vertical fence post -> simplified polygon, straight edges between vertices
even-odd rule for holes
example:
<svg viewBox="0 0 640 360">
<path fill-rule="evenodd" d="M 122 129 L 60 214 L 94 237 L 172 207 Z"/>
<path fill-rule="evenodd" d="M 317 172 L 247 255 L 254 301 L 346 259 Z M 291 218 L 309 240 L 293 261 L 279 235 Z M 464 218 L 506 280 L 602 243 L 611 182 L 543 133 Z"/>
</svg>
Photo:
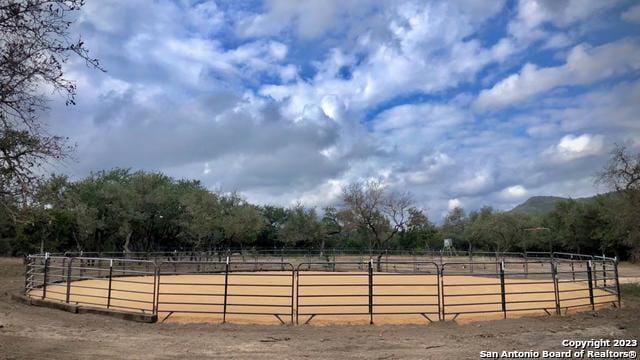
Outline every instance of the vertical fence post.
<svg viewBox="0 0 640 360">
<path fill-rule="evenodd" d="M 444 273 L 445 269 L 444 265 L 440 265 L 440 287 L 439 291 L 440 291 L 441 306 L 442 320 L 446 322 L 446 313 L 445 308 L 446 310 L 445 299 L 445 285 L 444 283 L 445 279 L 445 275 Z"/>
<path fill-rule="evenodd" d="M 43 286 L 42 299 L 45 299 L 46 297 L 47 285 L 48 277 L 49 257 L 48 253 L 45 253 L 44 267 L 43 280 Z"/>
<path fill-rule="evenodd" d="M 284 248 L 281 248 L 280 251 L 280 257 L 281 269 L 284 270 Z"/>
<path fill-rule="evenodd" d="M 293 326 L 294 322 L 294 302 L 295 292 L 294 294 L 295 287 L 295 283 L 296 273 L 295 268 L 292 268 L 292 272 L 291 289 L 291 323 Z"/>
<path fill-rule="evenodd" d="M 113 259 L 109 259 L 110 263 L 109 268 L 108 289 L 107 300 L 107 308 L 110 308 L 111 299 L 112 287 L 113 264 Z"/>
<path fill-rule="evenodd" d="M 70 257 L 68 264 L 66 280 L 66 303 L 69 303 L 70 301 L 71 284 L 72 278 L 72 263 L 74 259 Z"/>
<path fill-rule="evenodd" d="M 368 274 L 368 303 L 370 319 L 370 324 L 373 324 L 373 259 L 370 259 L 369 263 Z"/>
<path fill-rule="evenodd" d="M 593 285 L 592 264 L 592 260 L 589 260 L 587 264 L 588 285 L 589 289 L 589 295 L 590 303 L 592 307 L 592 310 L 595 310 L 595 307 L 593 293 Z"/>
<path fill-rule="evenodd" d="M 155 316 L 159 313 L 160 297 L 160 287 L 161 275 L 161 271 L 162 259 L 160 264 L 159 265 L 156 261 L 158 260 L 154 260 L 153 265 L 154 263 L 154 301 L 153 312 Z"/>
<path fill-rule="evenodd" d="M 554 288 L 554 295 L 555 303 L 556 315 L 561 315 L 560 300 L 560 292 L 558 278 L 557 267 L 557 263 L 555 263 L 552 259 L 551 264 L 552 277 Z"/>
<path fill-rule="evenodd" d="M 388 264 L 389 260 L 388 249 L 386 249 L 385 252 L 385 271 L 388 272 Z"/>
<path fill-rule="evenodd" d="M 295 270 L 297 274 L 295 285 L 295 322 L 297 326 L 299 323 L 299 292 L 300 294 L 299 287 L 300 278 L 299 271 L 300 267 L 299 264 Z"/>
<path fill-rule="evenodd" d="M 434 262 L 434 265 L 436 265 L 437 286 L 437 295 L 438 313 L 438 317 L 439 321 L 443 321 L 442 314 L 441 293 L 441 273 L 440 269 Z"/>
<path fill-rule="evenodd" d="M 616 283 L 616 287 L 618 302 L 618 306 L 620 309 L 621 305 L 621 296 L 619 280 L 618 273 L 618 260 L 616 256 L 614 259 L 614 274 Z"/>
<path fill-rule="evenodd" d="M 604 288 L 608 287 L 607 286 L 607 282 L 606 267 L 605 256 L 603 252 L 602 268 L 603 272 L 603 276 Z"/>
<path fill-rule="evenodd" d="M 502 260 L 500 264 L 500 269 L 499 274 L 500 278 L 501 294 L 501 304 L 502 308 L 503 316 L 506 320 L 507 315 L 506 302 L 505 279 L 505 272 L 504 274 L 505 267 L 504 260 Z"/>
<path fill-rule="evenodd" d="M 254 261 L 254 271 L 257 271 L 258 269 L 258 257 L 259 255 L 257 251 L 254 251 L 253 255 Z"/>
<path fill-rule="evenodd" d="M 597 263 L 594 264 L 592 259 L 592 267 L 591 265 L 592 276 L 595 289 L 596 288 L 598 287 L 597 267 Z"/>
<path fill-rule="evenodd" d="M 569 260 L 571 261 L 572 279 L 574 282 L 575 280 L 575 268 L 573 259 Z"/>
<path fill-rule="evenodd" d="M 25 259 L 24 279 L 24 283 L 23 294 L 27 295 L 29 286 L 28 287 L 29 280 L 28 282 L 29 274 L 29 270 L 31 266 L 30 257 L 30 255 L 28 255 Z"/>
<path fill-rule="evenodd" d="M 153 273 L 153 284 L 152 305 L 152 313 L 153 315 L 157 315 L 157 309 L 156 305 L 157 297 L 157 290 L 156 292 L 157 286 L 157 267 L 154 259 L 153 261 L 153 266 L 154 264 Z"/>
<path fill-rule="evenodd" d="M 227 322 L 226 321 L 227 304 L 228 288 L 228 284 L 229 266 L 230 260 L 229 256 L 227 256 L 225 266 L 225 274 L 224 289 L 223 310 L 223 323 Z"/>
</svg>

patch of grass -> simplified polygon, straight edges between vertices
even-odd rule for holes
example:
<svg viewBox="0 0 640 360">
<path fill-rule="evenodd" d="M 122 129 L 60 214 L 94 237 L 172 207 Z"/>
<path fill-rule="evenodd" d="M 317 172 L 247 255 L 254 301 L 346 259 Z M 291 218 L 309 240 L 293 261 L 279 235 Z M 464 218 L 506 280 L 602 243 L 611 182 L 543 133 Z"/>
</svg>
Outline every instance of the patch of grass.
<svg viewBox="0 0 640 360">
<path fill-rule="evenodd" d="M 627 297 L 629 296 L 636 297 L 640 298 L 640 284 L 636 283 L 627 283 L 623 284 L 620 284 L 620 289 L 622 297 Z"/>
</svg>

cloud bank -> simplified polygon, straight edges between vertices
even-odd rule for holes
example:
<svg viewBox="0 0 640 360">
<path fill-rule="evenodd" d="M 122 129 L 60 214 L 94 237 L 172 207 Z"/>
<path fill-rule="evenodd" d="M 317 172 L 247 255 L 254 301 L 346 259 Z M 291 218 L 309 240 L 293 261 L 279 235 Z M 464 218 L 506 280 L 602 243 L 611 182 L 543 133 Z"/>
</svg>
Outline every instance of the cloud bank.
<svg viewBox="0 0 640 360">
<path fill-rule="evenodd" d="M 73 26 L 109 72 L 96 73 L 74 60 L 65 69 L 78 86 L 78 106 L 68 107 L 52 96 L 52 111 L 46 115 L 51 132 L 68 136 L 79 145 L 75 160 L 51 169 L 81 178 L 91 171 L 117 166 L 163 171 L 174 177 L 198 179 L 212 189 L 241 191 L 252 202 L 286 205 L 301 201 L 310 207 L 338 204 L 342 188 L 351 181 L 379 178 L 392 188 L 413 193 L 419 205 L 437 222 L 451 207 L 462 206 L 469 210 L 488 204 L 505 210 L 533 195 L 588 196 L 602 190 L 593 186 L 591 175 L 602 166 L 613 143 L 627 141 L 640 147 L 640 41 L 638 34 L 638 5 L 630 1 L 390 1 L 306 2 L 279 0 L 261 2 L 140 0 L 124 2 L 108 0 L 88 3 Z"/>
</svg>

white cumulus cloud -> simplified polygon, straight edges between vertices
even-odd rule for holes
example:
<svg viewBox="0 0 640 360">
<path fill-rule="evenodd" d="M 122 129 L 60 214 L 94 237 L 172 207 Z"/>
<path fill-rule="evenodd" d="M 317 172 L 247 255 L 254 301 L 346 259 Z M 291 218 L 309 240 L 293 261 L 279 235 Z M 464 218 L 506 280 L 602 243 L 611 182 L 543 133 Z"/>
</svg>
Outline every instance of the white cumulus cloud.
<svg viewBox="0 0 640 360">
<path fill-rule="evenodd" d="M 557 145 L 551 147 L 546 151 L 546 155 L 550 156 L 554 160 L 561 162 L 567 162 L 587 156 L 599 154 L 602 152 L 604 145 L 604 140 L 602 135 L 596 135 L 584 134 L 579 136 L 575 136 L 570 134 L 563 137 Z"/>
<path fill-rule="evenodd" d="M 452 199 L 451 198 L 448 202 L 448 209 L 451 210 L 458 208 L 462 206 L 462 204 L 460 200 L 456 198 Z"/>
<path fill-rule="evenodd" d="M 575 47 L 568 54 L 565 64 L 555 67 L 540 68 L 532 63 L 526 63 L 519 73 L 513 74 L 502 80 L 489 89 L 482 90 L 473 104 L 474 108 L 481 110 L 504 107 L 523 101 L 557 87 L 564 86 L 588 84 L 617 75 L 640 69 L 640 46 L 637 41 L 627 40 L 622 40 L 595 47 L 582 44 Z"/>
<path fill-rule="evenodd" d="M 525 187 L 521 185 L 513 185 L 515 186 L 510 186 L 502 190 L 501 193 L 502 196 L 507 199 L 518 199 L 522 198 L 527 195 L 527 191 Z"/>
</svg>

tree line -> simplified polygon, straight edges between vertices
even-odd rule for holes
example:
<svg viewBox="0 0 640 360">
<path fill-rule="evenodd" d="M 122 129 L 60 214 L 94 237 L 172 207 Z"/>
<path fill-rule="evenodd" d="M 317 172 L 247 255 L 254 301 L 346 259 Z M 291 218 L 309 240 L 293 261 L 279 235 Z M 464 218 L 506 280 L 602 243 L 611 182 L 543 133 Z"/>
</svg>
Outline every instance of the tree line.
<svg viewBox="0 0 640 360">
<path fill-rule="evenodd" d="M 613 154 L 608 166 L 599 174 L 600 181 L 610 184 L 614 192 L 598 196 L 587 202 L 571 200 L 560 201 L 551 212 L 540 215 L 499 211 L 487 206 L 468 213 L 460 207 L 450 210 L 441 225 L 434 224 L 423 209 L 416 207 L 411 194 L 393 192 L 378 181 L 354 183 L 345 188 L 340 206 L 320 208 L 306 207 L 301 204 L 285 207 L 252 204 L 237 193 L 212 192 L 196 180 L 177 180 L 161 173 L 116 169 L 96 172 L 81 180 L 72 181 L 66 176 L 54 175 L 43 181 L 28 202 L 14 200 L 5 195 L 0 206 L 0 254 L 18 255 L 43 251 L 54 252 L 74 251 L 97 252 L 180 251 L 211 251 L 223 249 L 249 249 L 298 248 L 323 250 L 329 248 L 364 249 L 377 256 L 390 249 L 441 250 L 444 239 L 452 239 L 455 250 L 492 252 L 559 251 L 616 256 L 624 258 L 638 257 L 640 207 L 638 183 L 635 178 L 621 179 L 622 167 L 640 163 L 623 150 Z"/>
</svg>

